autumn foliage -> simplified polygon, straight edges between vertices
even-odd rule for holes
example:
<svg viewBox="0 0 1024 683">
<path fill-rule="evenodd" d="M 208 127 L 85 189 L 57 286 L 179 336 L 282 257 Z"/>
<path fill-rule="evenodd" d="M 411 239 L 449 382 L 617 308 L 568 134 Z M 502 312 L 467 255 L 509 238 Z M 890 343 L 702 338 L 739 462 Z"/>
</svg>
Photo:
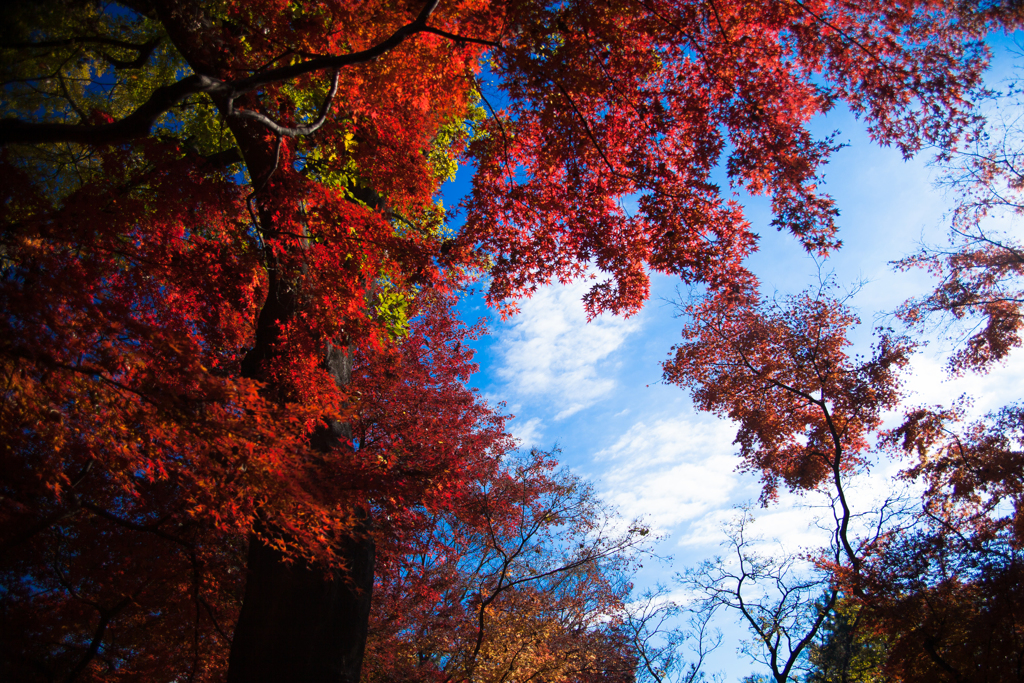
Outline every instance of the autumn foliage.
<svg viewBox="0 0 1024 683">
<path fill-rule="evenodd" d="M 490 297 L 496 301 L 529 293 L 538 283 L 581 277 L 587 264 L 595 264 L 608 278 L 593 285 L 586 299 L 589 312 L 635 312 L 648 296 L 648 268 L 727 290 L 751 279 L 742 262 L 758 242 L 738 205 L 711 175 L 724 165 L 731 187 L 771 198 L 775 227 L 793 233 L 809 251 L 823 255 L 837 246 L 834 202 L 819 186 L 819 171 L 835 147 L 832 139 L 816 139 L 807 128 L 812 118 L 843 101 L 865 117 L 876 140 L 912 153 L 923 145 L 948 143 L 972 120 L 963 98 L 976 88 L 985 49 L 974 41 L 985 22 L 951 13 L 943 2 L 847 3 L 786 1 L 765 3 L 643 2 L 627 4 L 596 2 L 512 4 L 492 68 L 509 104 L 482 124 L 489 134 L 469 146 L 477 166 L 465 235 L 495 253 Z"/>
<path fill-rule="evenodd" d="M 895 408 L 901 399 L 899 370 L 907 365 L 914 344 L 890 331 L 883 331 L 870 359 L 849 356 L 847 333 L 859 320 L 847 306 L 824 288 L 822 292 L 801 294 L 782 301 L 752 302 L 737 306 L 710 299 L 688 310 L 691 322 L 683 329 L 686 342 L 676 348 L 674 358 L 665 363 L 665 380 L 692 388 L 697 407 L 730 417 L 739 424 L 736 440 L 745 469 L 760 473 L 764 484 L 762 501 L 775 499 L 780 481 L 792 490 L 807 490 L 854 473 L 866 466 L 872 435 L 880 428 L 884 411 Z"/>
<path fill-rule="evenodd" d="M 623 530 L 585 482 L 558 470 L 551 455 L 535 451 L 502 463 L 480 462 L 470 489 L 444 506 L 432 505 L 412 512 L 395 529 L 378 577 L 364 677 L 368 681 L 557 680 L 619 680 L 630 675 L 634 662 L 619 630 L 619 618 L 630 589 L 628 578 L 648 530 L 637 523 Z"/>
<path fill-rule="evenodd" d="M 776 499 L 780 483 L 796 493 L 819 492 L 831 505 L 828 546 L 797 557 L 764 557 L 747 529 L 752 519 L 748 510 L 729 534 L 732 564 L 712 559 L 687 573 L 684 584 L 704 595 L 707 605 L 739 611 L 760 645 L 751 654 L 761 656 L 779 682 L 795 677 L 802 650 L 808 647 L 818 674 L 860 680 L 935 681 L 1019 680 L 1023 633 L 1019 625 L 1022 511 L 1021 410 L 1015 403 L 978 422 L 964 425 L 965 405 L 921 407 L 908 410 L 896 428 L 885 428 L 904 401 L 899 374 L 908 364 L 915 344 L 889 330 L 882 331 L 870 357 L 850 357 L 848 335 L 857 317 L 826 289 L 765 303 L 752 296 L 740 307 L 722 307 L 709 300 L 689 307 L 683 342 L 665 365 L 665 379 L 690 388 L 697 406 L 734 419 L 742 468 L 761 474 L 763 506 Z M 921 486 L 922 498 L 917 507 L 894 492 L 878 497 L 877 508 L 865 508 L 863 491 L 854 501 L 849 493 L 880 457 L 902 458 L 901 480 Z M 751 586 L 771 585 L 767 597 Z"/>
<path fill-rule="evenodd" d="M 898 312 L 903 319 L 919 329 L 931 326 L 944 330 L 961 343 L 949 359 L 948 367 L 955 374 L 989 371 L 1021 343 L 1022 314 L 1021 310 L 1024 263 L 1020 241 L 1012 228 L 1024 208 L 1021 197 L 1024 181 L 1018 164 L 1023 148 L 1017 110 L 1020 105 L 1019 96 L 1012 85 L 1010 91 L 988 102 L 988 116 L 984 133 L 965 145 L 944 150 L 941 183 L 957 199 L 951 215 L 947 245 L 923 245 L 920 251 L 896 263 L 901 270 L 924 269 L 936 278 L 937 283 L 931 292 L 906 303 Z"/>
<path fill-rule="evenodd" d="M 640 529 L 614 540 L 590 529 L 593 500 L 536 462 L 513 472 L 502 460 L 512 449 L 502 415 L 469 390 L 472 335 L 452 312 L 460 287 L 486 271 L 491 302 L 506 308 L 544 283 L 604 272 L 587 297 L 588 312 L 636 312 L 647 296 L 651 269 L 707 286 L 714 306 L 691 333 L 710 346 L 681 346 L 671 381 L 721 384 L 701 400 L 744 421 L 743 454 L 769 486 L 810 487 L 859 467 L 866 437 L 888 406 L 905 345 L 883 341 L 875 358 L 851 361 L 838 338 L 852 319 L 839 307 L 797 302 L 804 326 L 787 330 L 776 313 L 738 306 L 757 283 L 742 263 L 758 242 L 730 190 L 770 196 L 776 223 L 819 256 L 837 247 L 836 206 L 819 188 L 820 170 L 835 145 L 808 132 L 811 118 L 843 102 L 865 118 L 875 139 L 910 154 L 929 144 L 951 145 L 975 123 L 970 103 L 986 59 L 980 38 L 1003 13 L 942 2 L 747 2 L 474 0 L 208 3 L 195 0 L 55 1 L 11 9 L 2 29 L 0 152 L 0 376 L 3 382 L 0 471 L 4 675 L 16 680 L 217 680 L 235 677 L 295 675 L 354 681 L 359 674 L 375 589 L 372 677 L 427 675 L 443 679 L 542 675 L 554 680 L 628 679 L 622 636 L 602 621 L 625 597 L 613 571 Z M 292 662 L 287 647 L 267 648 L 292 621 L 261 611 L 248 586 L 285 582 L 314 607 L 338 604 L 322 623 L 291 617 L 305 629 L 340 621 L 328 646 Z M 460 161 L 477 168 L 463 226 L 454 231 L 436 194 Z M 742 407 L 749 384 L 780 404 L 780 414 Z M 556 529 L 582 540 L 583 555 L 549 539 Z M 430 652 L 416 651 L 410 635 L 430 631 Z M 721 343 L 722 332 L 742 340 L 744 352 Z M 722 189 L 711 174 L 722 168 L 731 187 Z M 795 356 L 788 366 L 771 359 L 783 351 Z M 701 364 L 719 375 L 692 375 Z"/>
</svg>

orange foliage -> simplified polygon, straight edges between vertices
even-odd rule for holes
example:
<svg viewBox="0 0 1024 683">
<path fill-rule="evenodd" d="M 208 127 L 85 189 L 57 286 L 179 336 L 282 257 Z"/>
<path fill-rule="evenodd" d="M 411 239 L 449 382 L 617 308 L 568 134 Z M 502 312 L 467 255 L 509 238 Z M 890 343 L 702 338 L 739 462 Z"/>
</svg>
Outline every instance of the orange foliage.
<svg viewBox="0 0 1024 683">
<path fill-rule="evenodd" d="M 474 273 L 489 269 L 491 301 L 505 303 L 552 279 L 578 278 L 591 263 L 610 275 L 587 295 L 589 311 L 635 312 L 647 295 L 649 268 L 708 285 L 727 300 L 755 282 L 741 264 L 757 243 L 740 209 L 710 176 L 724 162 L 733 187 L 771 196 L 777 223 L 817 254 L 837 247 L 832 200 L 818 189 L 819 171 L 835 145 L 810 135 L 808 121 L 841 99 L 865 116 L 876 138 L 908 152 L 954 140 L 972 121 L 967 99 L 979 83 L 987 21 L 938 0 L 851 3 L 828 0 L 767 2 L 467 0 L 202 3 L 197 0 L 126 0 L 111 5 L 70 2 L 13 11 L 4 49 L 5 120 L 0 121 L 0 376 L 3 382 L 0 471 L 5 633 L 15 676 L 216 680 L 221 674 L 241 591 L 245 536 L 280 553 L 279 562 L 338 577 L 351 562 L 339 544 L 370 515 L 400 519 L 430 500 L 471 491 L 469 461 L 506 450 L 501 420 L 464 387 L 472 366 L 448 298 Z M 791 394 L 773 420 L 751 419 L 745 447 L 751 464 L 764 465 L 769 495 L 777 478 L 805 487 L 858 464 L 864 436 L 890 398 L 889 366 L 898 365 L 903 346 L 881 347 L 877 359 L 851 364 L 834 343 L 820 357 L 853 373 L 808 377 L 803 391 L 825 390 L 837 409 L 821 422 L 826 400 Z M 443 226 L 435 195 L 455 158 L 477 164 L 465 228 L 455 235 Z M 494 81 L 504 90 L 506 108 L 480 123 L 473 107 Z M 841 310 L 826 307 L 807 319 L 803 340 L 818 326 L 840 330 L 848 323 Z M 745 370 L 774 394 L 767 355 Z M 774 335 L 771 315 L 746 338 L 757 349 Z M 708 405 L 732 411 L 733 394 L 707 397 Z M 413 332 L 391 318 L 406 305 Z"/>
<path fill-rule="evenodd" d="M 764 486 L 762 501 L 775 498 L 780 480 L 795 491 L 840 484 L 841 479 L 864 468 L 873 433 L 881 426 L 883 412 L 897 406 L 901 397 L 898 373 L 907 364 L 914 345 L 905 338 L 883 330 L 871 358 L 849 357 L 847 332 L 858 320 L 844 303 L 820 291 L 815 297 L 805 293 L 779 302 L 746 301 L 741 305 L 714 299 L 687 308 L 691 320 L 682 331 L 686 342 L 676 347 L 674 359 L 665 362 L 665 380 L 691 388 L 697 407 L 732 418 L 740 424 L 736 439 L 745 469 L 761 473 Z"/>
<path fill-rule="evenodd" d="M 552 681 L 613 680 L 629 675 L 634 660 L 617 627 L 630 586 L 625 577 L 648 531 L 636 523 L 624 533 L 611 529 L 612 518 L 583 481 L 555 470 L 551 456 L 534 451 L 527 457 L 511 458 L 503 463 L 479 462 L 472 485 L 461 495 L 402 519 L 393 537 L 399 542 L 382 547 L 364 681 L 469 681 L 536 680 Z"/>
</svg>

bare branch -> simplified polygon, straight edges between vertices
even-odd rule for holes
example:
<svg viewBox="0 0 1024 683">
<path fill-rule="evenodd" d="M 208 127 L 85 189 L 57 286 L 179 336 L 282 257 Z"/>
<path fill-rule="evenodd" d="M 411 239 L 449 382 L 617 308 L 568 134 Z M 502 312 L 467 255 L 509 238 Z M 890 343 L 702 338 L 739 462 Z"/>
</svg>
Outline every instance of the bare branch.
<svg viewBox="0 0 1024 683">
<path fill-rule="evenodd" d="M 267 116 L 251 110 L 237 110 L 233 108 L 233 100 L 229 99 L 226 115 L 252 119 L 258 121 L 279 137 L 297 137 L 311 134 L 320 128 L 326 121 L 338 88 L 340 73 L 340 68 L 335 68 L 332 83 L 321 108 L 317 119 L 312 123 L 295 127 L 285 127 L 275 122 Z"/>
<path fill-rule="evenodd" d="M 828 586 L 826 578 L 798 571 L 798 558 L 792 555 L 776 556 L 763 556 L 752 547 L 760 540 L 747 537 L 748 526 L 754 521 L 749 509 L 744 508 L 740 517 L 728 530 L 728 545 L 735 554 L 735 559 L 728 561 L 718 557 L 687 571 L 681 578 L 682 584 L 704 595 L 701 601 L 705 609 L 712 610 L 719 606 L 738 611 L 754 636 L 758 649 L 748 652 L 770 668 L 777 683 L 786 683 L 800 667 L 803 654 L 833 610 L 838 597 L 838 589 Z"/>
<path fill-rule="evenodd" d="M 399 28 L 386 39 L 367 49 L 343 55 L 318 56 L 299 63 L 259 73 L 233 81 L 224 81 L 210 76 L 195 74 L 170 85 L 157 88 L 146 102 L 125 118 L 108 124 L 92 125 L 29 122 L 18 119 L 0 120 L 0 146 L 7 144 L 33 144 L 65 142 L 93 145 L 116 144 L 146 136 L 161 115 L 190 95 L 205 94 L 218 97 L 226 109 L 225 115 L 256 120 L 279 136 L 309 135 L 323 125 L 337 89 L 338 75 L 341 68 L 373 61 L 397 47 L 408 38 L 418 33 L 432 33 L 456 41 L 498 46 L 490 41 L 457 35 L 426 25 L 440 0 L 428 0 L 414 21 Z M 249 110 L 234 110 L 234 102 L 243 95 L 268 85 L 289 81 L 301 76 L 324 70 L 333 70 L 335 74 L 331 90 L 317 121 L 306 126 L 284 127 L 262 114 Z"/>
</svg>

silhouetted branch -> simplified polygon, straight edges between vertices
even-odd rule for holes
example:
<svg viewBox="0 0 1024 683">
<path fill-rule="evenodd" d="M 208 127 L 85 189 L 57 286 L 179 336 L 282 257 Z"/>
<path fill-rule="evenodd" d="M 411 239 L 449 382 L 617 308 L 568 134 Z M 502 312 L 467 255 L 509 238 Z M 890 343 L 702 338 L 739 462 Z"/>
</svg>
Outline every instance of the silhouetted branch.
<svg viewBox="0 0 1024 683">
<path fill-rule="evenodd" d="M 308 135 L 318 129 L 325 120 L 337 89 L 339 70 L 345 67 L 372 61 L 394 49 L 411 36 L 420 33 L 431 33 L 457 41 L 496 46 L 493 42 L 454 34 L 425 25 L 440 0 L 428 0 L 414 21 L 401 27 L 381 42 L 367 49 L 343 55 L 321 56 L 233 81 L 224 81 L 210 76 L 195 74 L 170 85 L 157 88 L 146 102 L 125 118 L 108 124 L 93 125 L 29 122 L 18 119 L 0 120 L 0 146 L 11 143 L 28 144 L 67 142 L 94 145 L 115 144 L 146 136 L 160 116 L 190 95 L 205 94 L 215 96 L 225 109 L 225 116 L 255 119 L 278 136 Z M 269 85 L 289 81 L 301 76 L 324 70 L 333 70 L 335 74 L 329 95 L 316 122 L 305 126 L 286 127 L 255 111 L 234 109 L 234 102 L 243 95 Z"/>
<path fill-rule="evenodd" d="M 112 56 L 105 52 L 99 53 L 102 58 L 117 69 L 135 69 L 143 67 L 162 40 L 159 36 L 142 43 L 137 43 L 100 36 L 84 36 L 71 38 L 34 42 L 21 42 L 0 44 L 0 49 L 48 49 L 88 44 L 96 44 L 122 48 L 135 51 L 138 55 L 132 60 L 123 60 Z"/>
</svg>

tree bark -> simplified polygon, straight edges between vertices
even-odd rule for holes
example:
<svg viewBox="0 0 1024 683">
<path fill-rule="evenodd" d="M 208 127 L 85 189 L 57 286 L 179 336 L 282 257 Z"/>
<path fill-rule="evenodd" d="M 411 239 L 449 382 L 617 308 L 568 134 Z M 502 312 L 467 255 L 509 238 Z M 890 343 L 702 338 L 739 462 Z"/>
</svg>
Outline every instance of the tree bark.
<svg viewBox="0 0 1024 683">
<path fill-rule="evenodd" d="M 301 560 L 289 559 L 254 533 L 249 538 L 246 590 L 229 657 L 228 683 L 277 683 L 284 680 L 305 683 L 358 683 L 367 634 L 375 567 L 375 545 L 369 533 L 371 521 L 364 510 L 356 510 L 359 522 L 351 535 L 339 541 L 337 551 L 348 565 L 346 572 L 330 571 Z M 268 346 L 267 336 L 274 336 L 279 320 L 276 315 L 294 313 L 294 297 L 282 294 L 279 298 L 273 286 L 264 309 L 274 315 L 260 315 L 256 347 L 247 355 L 245 365 L 257 370 Z M 351 437 L 349 426 L 338 421 L 312 434 L 310 446 L 321 452 L 345 446 Z M 325 366 L 338 386 L 348 385 L 351 375 L 351 358 L 347 351 L 327 344 Z"/>
<path fill-rule="evenodd" d="M 375 546 L 369 534 L 370 521 L 366 510 L 355 510 L 362 522 L 352 535 L 338 540 L 338 555 L 346 562 L 348 572 L 332 571 L 284 555 L 253 533 L 250 538 L 245 595 L 229 655 L 228 683 L 279 683 L 286 680 L 301 683 L 358 683 L 366 640 L 374 574 Z M 156 12 L 176 47 L 197 74 L 227 80 L 232 75 L 221 63 L 202 6 L 193 0 L 166 0 L 155 4 Z M 278 346 L 281 326 L 297 314 L 300 297 L 288 275 L 278 270 L 272 253 L 268 253 L 269 291 L 257 322 L 254 346 L 243 361 L 242 375 L 260 379 L 264 362 L 274 355 L 288 352 Z M 250 119 L 230 116 L 227 120 L 253 183 L 266 184 L 276 169 L 278 157 L 263 125 Z M 325 367 L 339 387 L 349 384 L 351 358 L 345 349 L 325 347 Z M 346 424 L 336 423 L 311 436 L 311 449 L 343 448 L 350 435 Z M 265 236 L 274 234 L 274 207 L 265 205 L 257 196 L 258 218 Z M 259 101 L 247 95 L 243 103 L 258 112 Z M 215 93 L 210 94 L 223 112 L 226 103 Z"/>
<path fill-rule="evenodd" d="M 374 545 L 371 539 L 354 537 L 341 542 L 340 554 L 350 563 L 347 575 L 327 574 L 320 568 L 298 561 L 289 563 L 281 554 L 254 535 L 250 540 L 247 583 L 242 610 L 236 627 L 229 659 L 228 683 L 280 683 L 285 680 L 303 683 L 358 683 L 368 627 L 374 567 Z"/>
</svg>

